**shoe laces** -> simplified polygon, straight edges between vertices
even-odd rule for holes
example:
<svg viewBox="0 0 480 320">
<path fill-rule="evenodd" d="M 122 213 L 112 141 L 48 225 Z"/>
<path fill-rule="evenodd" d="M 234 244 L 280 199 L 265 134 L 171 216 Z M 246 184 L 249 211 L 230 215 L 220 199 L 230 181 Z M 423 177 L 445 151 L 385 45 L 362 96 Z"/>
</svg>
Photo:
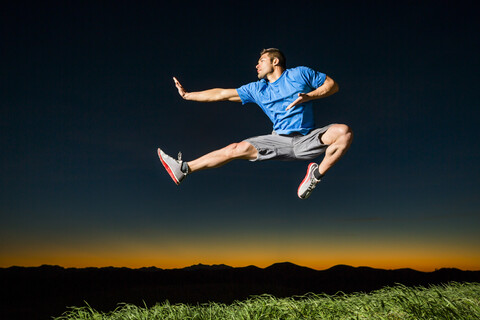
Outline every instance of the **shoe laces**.
<svg viewBox="0 0 480 320">
<path fill-rule="evenodd" d="M 310 183 L 307 189 L 308 192 L 311 192 L 321 180 L 317 179 L 312 175 L 311 180 L 310 178 Z"/>
</svg>

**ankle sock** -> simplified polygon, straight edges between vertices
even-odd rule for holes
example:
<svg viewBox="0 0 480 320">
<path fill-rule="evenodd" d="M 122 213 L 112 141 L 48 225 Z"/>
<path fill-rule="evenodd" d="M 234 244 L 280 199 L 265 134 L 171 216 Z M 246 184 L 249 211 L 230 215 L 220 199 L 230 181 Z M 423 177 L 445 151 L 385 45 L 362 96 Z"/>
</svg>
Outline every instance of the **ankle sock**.
<svg viewBox="0 0 480 320">
<path fill-rule="evenodd" d="M 189 168 L 187 162 L 183 161 L 181 167 L 181 171 L 186 174 L 188 174 Z"/>
<path fill-rule="evenodd" d="M 314 176 L 317 180 L 321 180 L 322 179 L 324 175 L 320 173 L 318 169 L 313 172 Z"/>
</svg>

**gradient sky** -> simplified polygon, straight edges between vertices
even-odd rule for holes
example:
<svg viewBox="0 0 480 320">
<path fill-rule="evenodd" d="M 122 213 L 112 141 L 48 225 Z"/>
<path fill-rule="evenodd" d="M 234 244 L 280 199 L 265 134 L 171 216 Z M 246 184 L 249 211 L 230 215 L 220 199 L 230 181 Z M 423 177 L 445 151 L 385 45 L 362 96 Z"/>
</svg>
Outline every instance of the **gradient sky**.
<svg viewBox="0 0 480 320">
<path fill-rule="evenodd" d="M 444 267 L 480 270 L 480 195 L 479 98 L 479 71 L 478 11 L 460 2 L 435 1 L 394 3 L 305 1 L 226 5 L 147 2 L 77 2 L 61 1 L 36 3 L 16 2 L 0 6 L 1 67 L 0 72 L 1 177 L 0 186 L 0 267 L 52 264 L 68 267 L 109 266 L 176 268 L 199 263 L 265 267 L 276 262 L 288 261 L 319 270 L 340 264 L 386 268 L 411 268 L 428 271 Z M 341 122 L 351 125 L 356 138 L 349 152 L 328 174 L 308 200 L 299 200 L 295 193 L 309 162 L 235 162 L 218 169 L 196 173 L 178 187 L 172 182 L 155 155 L 158 146 L 174 156 L 180 149 L 187 161 L 233 142 L 272 131 L 270 122 L 256 105 L 224 102 L 205 104 L 181 100 L 171 78 L 175 75 L 188 91 L 219 87 L 234 88 L 256 80 L 255 66 L 261 48 L 278 47 L 286 53 L 288 67 L 305 65 L 327 74 L 340 84 L 340 93 L 315 103 L 317 126 Z"/>
</svg>

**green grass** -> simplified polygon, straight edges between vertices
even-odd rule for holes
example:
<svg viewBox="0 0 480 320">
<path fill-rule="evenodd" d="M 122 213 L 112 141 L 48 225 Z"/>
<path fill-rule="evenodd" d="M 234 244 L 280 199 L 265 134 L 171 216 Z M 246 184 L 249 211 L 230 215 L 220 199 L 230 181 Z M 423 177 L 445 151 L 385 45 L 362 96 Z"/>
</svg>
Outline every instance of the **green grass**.
<svg viewBox="0 0 480 320">
<path fill-rule="evenodd" d="M 206 320 L 227 319 L 237 320 L 288 319 L 369 319 L 407 320 L 412 319 L 449 319 L 453 320 L 470 319 L 480 319 L 480 283 L 450 283 L 445 285 L 426 287 L 408 287 L 401 285 L 386 288 L 369 293 L 365 293 L 326 295 L 309 294 L 301 297 L 283 298 L 276 298 L 269 295 L 254 296 L 244 301 L 237 301 L 231 304 L 210 303 L 198 305 L 172 304 L 166 302 L 150 307 L 140 307 L 127 304 L 120 304 L 116 310 L 108 313 L 97 312 L 90 307 L 73 308 L 54 320 L 92 319 L 99 320 L 119 320 L 129 319 L 133 320 L 176 319 Z"/>
</svg>

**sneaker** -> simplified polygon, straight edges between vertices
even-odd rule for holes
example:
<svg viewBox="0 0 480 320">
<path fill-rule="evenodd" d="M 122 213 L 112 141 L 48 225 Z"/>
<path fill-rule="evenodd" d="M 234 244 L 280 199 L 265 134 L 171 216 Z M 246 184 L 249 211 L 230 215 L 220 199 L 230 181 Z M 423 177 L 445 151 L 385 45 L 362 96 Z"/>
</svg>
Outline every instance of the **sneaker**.
<svg viewBox="0 0 480 320">
<path fill-rule="evenodd" d="M 185 173 L 181 170 L 183 161 L 181 159 L 181 152 L 179 152 L 178 156 L 178 160 L 175 159 L 166 154 L 159 148 L 158 148 L 157 152 L 160 160 L 172 179 L 178 186 L 185 177 L 186 177 L 187 173 Z"/>
<path fill-rule="evenodd" d="M 310 163 L 308 167 L 307 172 L 305 177 L 299 186 L 297 193 L 299 198 L 302 199 L 307 199 L 310 195 L 313 190 L 316 186 L 317 183 L 321 181 L 320 179 L 316 179 L 313 172 L 318 169 L 318 164 L 314 163 Z"/>
</svg>

